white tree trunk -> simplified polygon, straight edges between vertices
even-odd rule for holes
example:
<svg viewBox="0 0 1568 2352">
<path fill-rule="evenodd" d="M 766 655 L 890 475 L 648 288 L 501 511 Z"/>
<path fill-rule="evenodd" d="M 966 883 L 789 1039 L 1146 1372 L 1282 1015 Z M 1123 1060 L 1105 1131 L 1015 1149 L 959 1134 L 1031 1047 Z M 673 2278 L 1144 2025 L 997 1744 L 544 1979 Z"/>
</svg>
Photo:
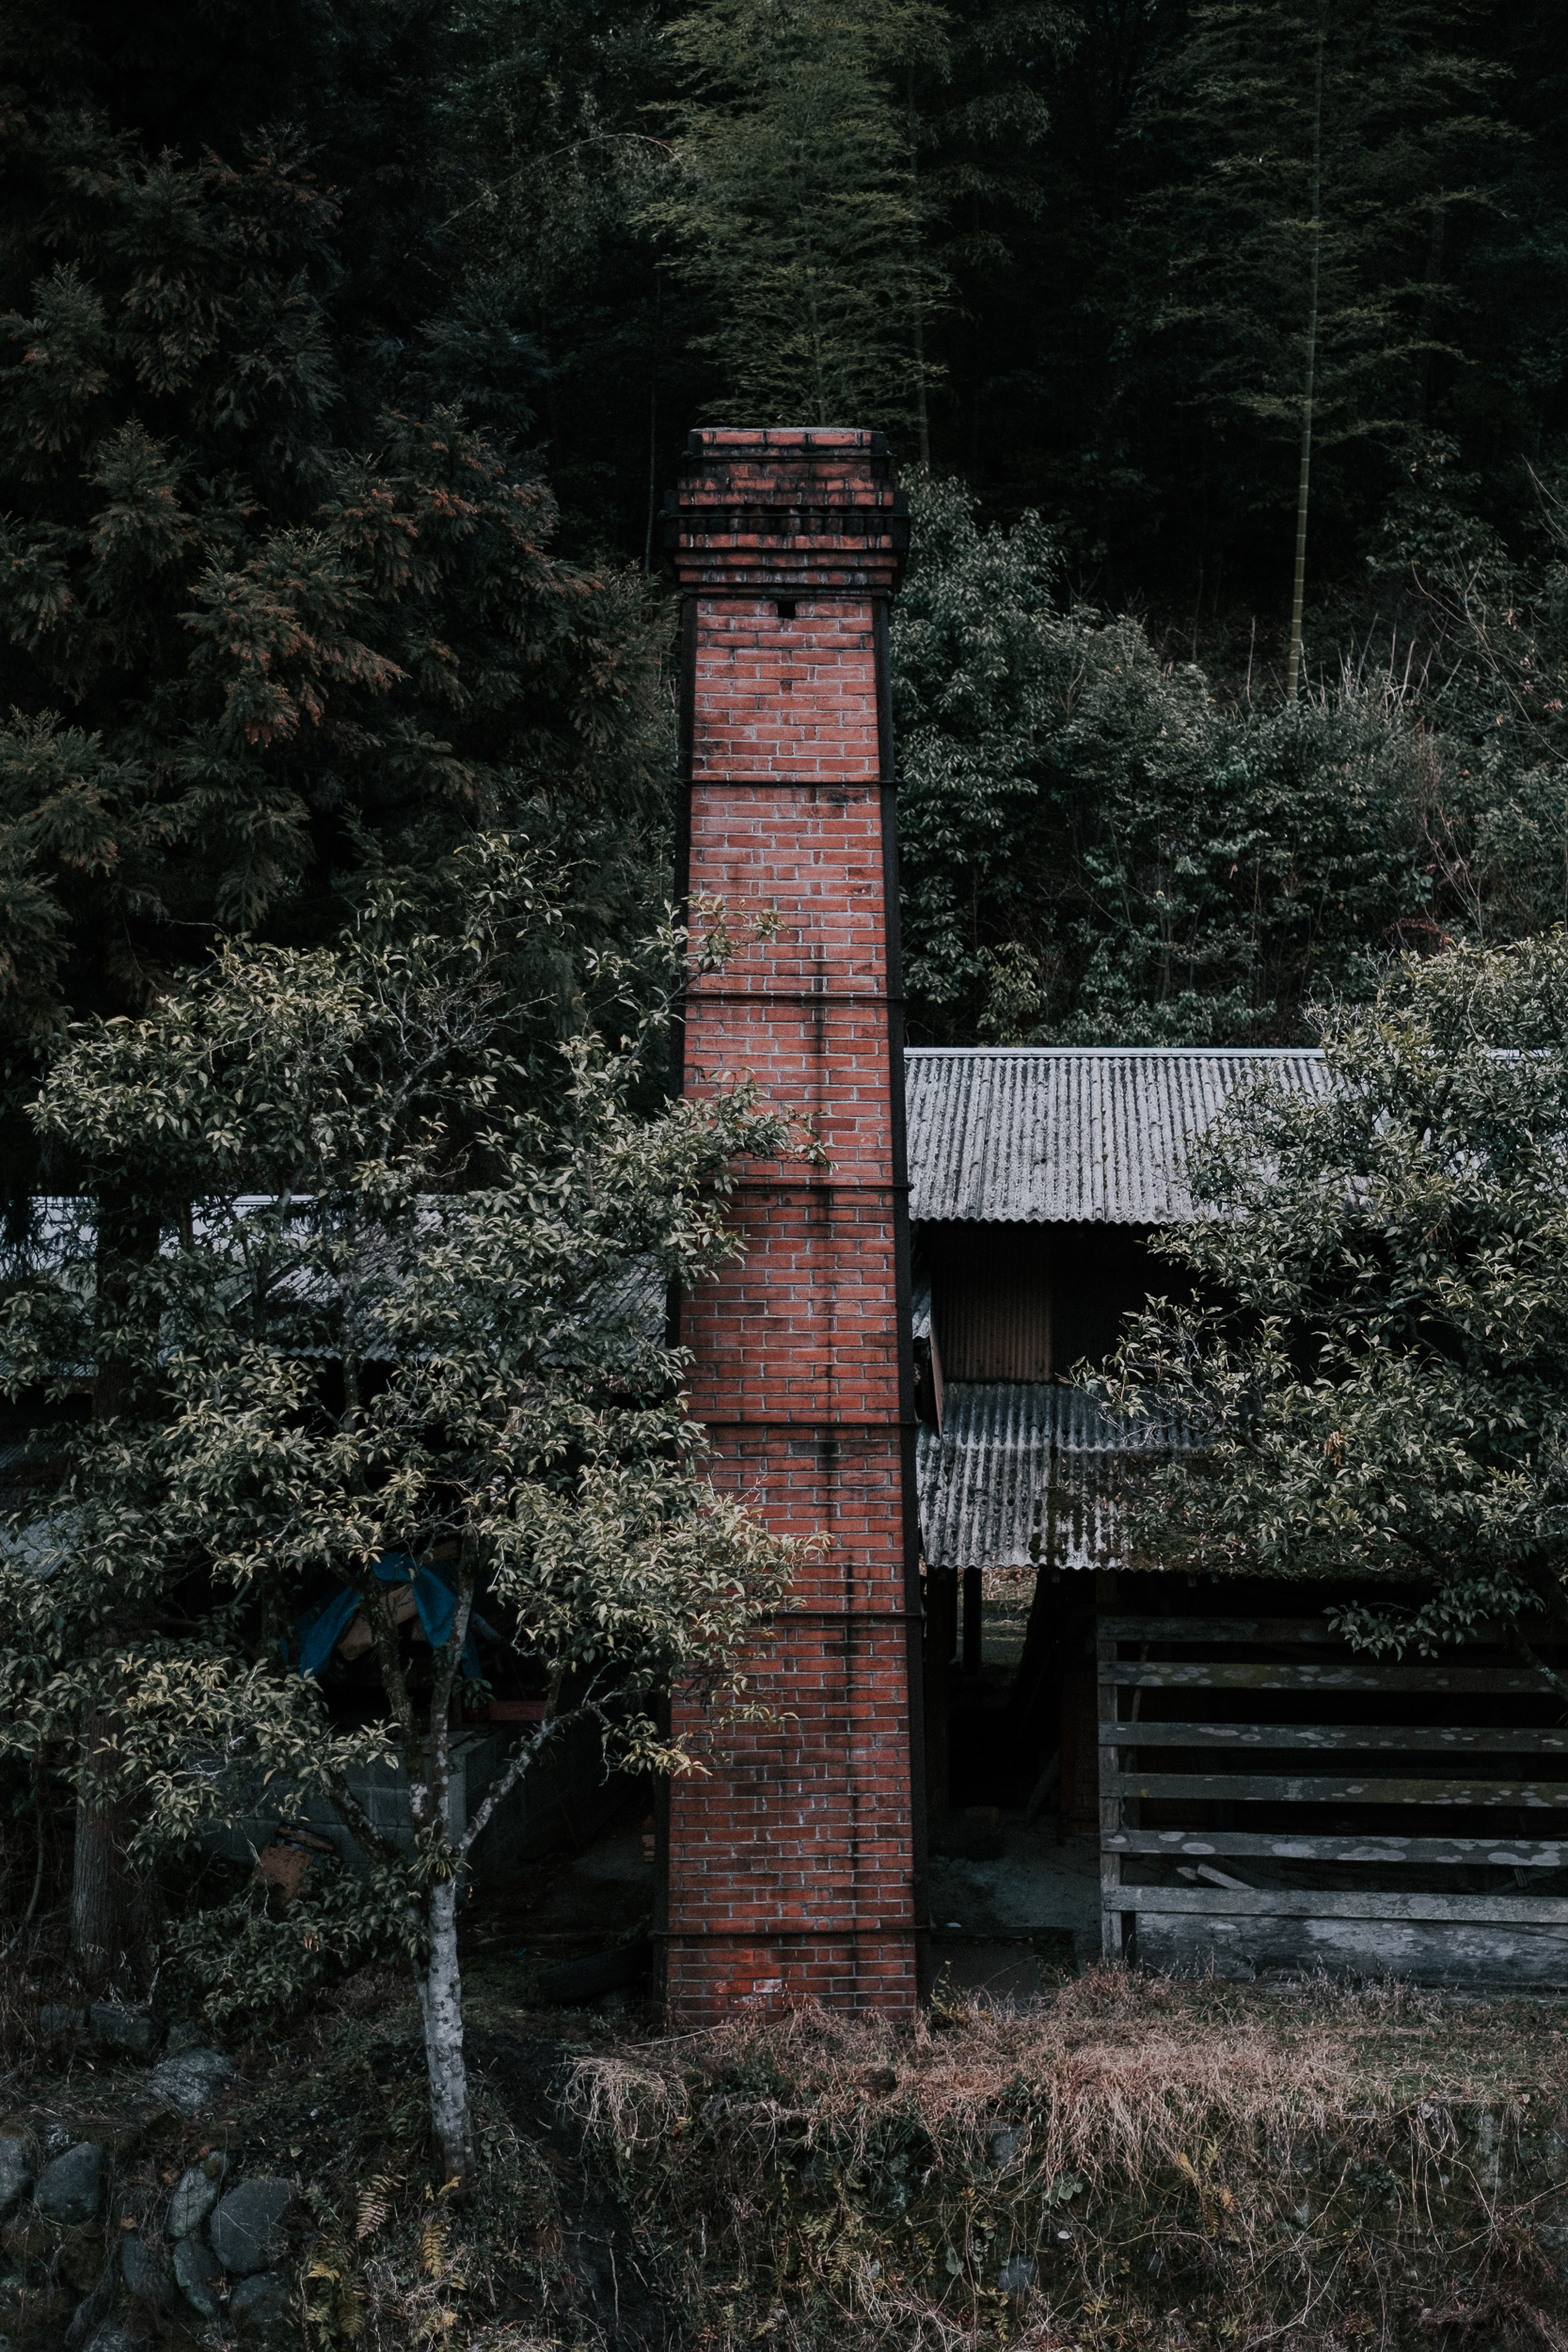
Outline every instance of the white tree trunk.
<svg viewBox="0 0 1568 2352">
<path fill-rule="evenodd" d="M 419 1982 L 422 2014 L 432 2117 L 445 2180 L 468 2185 L 474 2166 L 474 2143 L 464 2056 L 464 2034 L 457 1941 L 457 1881 L 447 1877 L 429 1888 L 429 1958 Z"/>
</svg>

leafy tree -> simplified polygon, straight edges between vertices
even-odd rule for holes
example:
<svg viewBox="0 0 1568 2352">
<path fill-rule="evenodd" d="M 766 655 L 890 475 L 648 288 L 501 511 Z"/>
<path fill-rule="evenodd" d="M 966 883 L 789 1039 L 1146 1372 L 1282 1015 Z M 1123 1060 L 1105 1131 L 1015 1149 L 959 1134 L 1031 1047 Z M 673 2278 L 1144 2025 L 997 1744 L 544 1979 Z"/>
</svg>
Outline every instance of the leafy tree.
<svg viewBox="0 0 1568 2352">
<path fill-rule="evenodd" d="M 893 624 L 907 971 L 915 1017 L 932 1037 L 1078 1042 L 1217 1042 L 1292 1039 L 1312 989 L 1370 990 L 1369 951 L 1386 952 L 1402 923 L 1428 921 L 1430 852 L 1417 815 L 1429 767 L 1421 740 L 1382 691 L 1351 687 L 1284 711 L 1223 710 L 1196 665 L 1164 666 L 1138 623 L 1061 605 L 1053 539 L 1033 516 L 1007 532 L 978 528 L 972 500 L 958 485 L 924 483 L 911 494 L 911 562 Z"/>
<path fill-rule="evenodd" d="M 1417 819 L 1433 881 L 1432 914 L 1449 930 L 1475 943 L 1507 941 L 1568 920 L 1568 511 L 1547 486 L 1537 483 L 1536 561 L 1520 563 L 1473 508 L 1478 477 L 1460 470 L 1457 445 L 1435 432 L 1411 456 L 1405 483 L 1389 506 L 1371 555 L 1377 576 L 1401 591 L 1404 627 L 1439 649 L 1415 703 L 1424 726 Z"/>
<path fill-rule="evenodd" d="M 11 1391 L 56 1407 L 37 1443 L 53 1469 L 0 1554 L 0 1742 L 16 1754 L 73 1738 L 80 1801 L 115 1813 L 132 1867 L 198 1846 L 220 1824 L 325 1795 L 359 1850 L 365 1878 L 314 1930 L 353 1944 L 377 1934 L 409 1954 L 421 1995 L 434 2129 L 447 2177 L 466 2182 L 474 2158 L 463 2056 L 456 1912 L 467 1855 L 530 1759 L 585 1719 L 598 1725 L 607 1757 L 635 1770 L 687 1771 L 699 1759 L 659 1727 L 657 1699 L 678 1679 L 744 1709 L 737 1657 L 748 1629 L 781 1599 L 794 1554 L 706 1483 L 680 1386 L 685 1359 L 663 1343 L 665 1288 L 710 1274 L 735 1248 L 720 1211 L 732 1156 L 786 1152 L 788 1122 L 741 1091 L 705 1105 L 677 1100 L 651 1121 L 630 1108 L 638 1061 L 655 1046 L 666 1011 L 635 1012 L 646 976 L 622 965 L 599 977 L 627 998 L 621 1036 L 584 1029 L 561 1048 L 567 1084 L 552 1116 L 506 1046 L 504 990 L 519 933 L 561 924 L 561 876 L 525 844 L 486 842 L 458 856 L 445 880 L 463 914 L 432 930 L 404 894 L 380 888 L 336 947 L 229 946 L 140 1017 L 79 1025 L 32 1112 L 38 1128 L 68 1148 L 89 1186 L 11 1283 L 0 1315 L 0 1354 Z M 548 1709 L 460 1836 L 450 1828 L 451 1731 L 479 1613 L 547 1692 Z M 336 1723 L 300 1647 L 311 1615 L 334 1605 L 323 1647 L 357 1607 L 369 1626 L 386 1712 L 367 1729 Z M 414 1841 L 406 1853 L 370 1822 L 348 1785 L 352 1766 L 390 1757 L 408 1793 Z M 433 1563 L 429 1665 L 416 1668 L 392 1606 L 419 1562 Z M 86 1422 L 60 1419 L 87 1363 L 116 1404 Z"/>
<path fill-rule="evenodd" d="M 676 266 L 709 293 L 715 322 L 705 344 L 721 362 L 726 387 L 720 421 L 895 426 L 911 419 L 927 364 L 916 358 L 914 333 L 942 297 L 943 276 L 921 246 L 924 203 L 914 173 L 911 129 L 898 84 L 911 68 L 942 64 L 946 19 L 928 0 L 709 0 L 671 27 L 668 38 L 697 93 L 676 106 L 677 149 L 667 184 L 643 216 L 673 238 Z"/>
<path fill-rule="evenodd" d="M 1465 1637 L 1481 1618 L 1502 1621 L 1526 1646 L 1544 1618 L 1568 1621 L 1568 1200 L 1562 1178 L 1568 1119 L 1568 939 L 1556 933 L 1502 950 L 1466 949 L 1397 965 L 1368 1009 L 1337 1013 L 1324 1027 L 1327 1089 L 1310 1096 L 1264 1081 L 1235 1098 L 1198 1158 L 1199 1196 L 1212 1212 L 1164 1237 L 1161 1253 L 1227 1304 L 1146 1316 L 1105 1384 L 1118 1409 L 1141 1414 L 1152 1401 L 1188 1420 L 1204 1449 L 1200 1463 L 1164 1468 L 1130 1502 L 1136 1540 L 1169 1566 L 1301 1578 L 1367 1578 L 1375 1589 L 1346 1615 L 1355 1638 L 1378 1648 L 1432 1647 Z"/>
</svg>

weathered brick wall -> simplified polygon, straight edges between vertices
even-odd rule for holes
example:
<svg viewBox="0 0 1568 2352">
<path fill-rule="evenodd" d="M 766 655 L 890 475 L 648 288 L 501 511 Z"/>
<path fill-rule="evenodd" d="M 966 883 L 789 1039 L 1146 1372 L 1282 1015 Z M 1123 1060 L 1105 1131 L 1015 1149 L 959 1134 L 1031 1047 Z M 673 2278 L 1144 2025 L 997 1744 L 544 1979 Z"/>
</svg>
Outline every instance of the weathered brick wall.
<svg viewBox="0 0 1568 2352">
<path fill-rule="evenodd" d="M 905 528 L 879 437 L 864 433 L 697 433 L 665 524 L 684 591 L 683 759 L 690 823 L 684 854 L 689 891 L 723 898 L 738 938 L 765 909 L 780 927 L 691 985 L 685 1007 L 681 1081 L 691 1091 L 750 1071 L 770 1095 L 809 1114 L 831 1164 L 745 1168 L 733 1210 L 747 1255 L 721 1279 L 682 1304 L 681 1337 L 696 1353 L 692 1404 L 715 1438 L 714 1473 L 783 1531 L 830 1538 L 795 1590 L 799 1606 L 757 1640 L 749 1671 L 778 1721 L 721 1735 L 708 1779 L 682 1779 L 670 1793 L 665 1978 L 673 2020 L 697 2024 L 738 2006 L 772 2008 L 794 1998 L 899 2010 L 913 2006 L 924 1915 L 911 1712 L 919 1679 L 906 1209 L 893 778 L 886 686 L 886 604 L 895 583 Z M 677 1693 L 675 1720 L 703 1739 L 701 1710 Z"/>
</svg>

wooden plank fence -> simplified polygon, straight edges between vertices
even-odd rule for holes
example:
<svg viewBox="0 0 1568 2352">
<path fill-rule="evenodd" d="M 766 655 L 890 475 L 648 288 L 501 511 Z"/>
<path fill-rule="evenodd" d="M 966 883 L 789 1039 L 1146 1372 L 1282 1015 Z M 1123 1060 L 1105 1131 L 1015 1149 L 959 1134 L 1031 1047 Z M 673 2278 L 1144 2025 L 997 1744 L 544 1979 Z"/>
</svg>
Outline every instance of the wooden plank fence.
<svg viewBox="0 0 1568 2352">
<path fill-rule="evenodd" d="M 1444 1982 L 1568 1985 L 1568 1893 L 1533 1889 L 1548 1872 L 1568 1872 L 1568 1710 L 1548 1677 L 1529 1664 L 1492 1661 L 1454 1663 L 1378 1665 L 1349 1650 L 1325 1619 L 1102 1616 L 1098 1620 L 1101 1838 L 1104 1955 L 1187 1972 L 1211 1966 L 1231 1977 L 1314 1967 Z M 1441 1718 L 1454 1700 L 1461 1714 L 1506 1713 L 1508 1723 L 1370 1720 L 1413 1708 Z M 1268 1721 L 1308 1705 L 1315 1692 L 1342 1722 Z M 1326 1827 L 1305 1807 L 1353 1813 Z M 1354 1807 L 1375 1815 L 1364 1836 L 1354 1827 Z M 1215 1695 L 1185 1713 L 1185 1692 Z M 1486 1835 L 1487 1811 L 1513 1817 Z M 1244 1708 L 1247 1721 L 1213 1719 Z M 1185 1811 L 1190 1826 L 1162 1825 Z"/>
</svg>

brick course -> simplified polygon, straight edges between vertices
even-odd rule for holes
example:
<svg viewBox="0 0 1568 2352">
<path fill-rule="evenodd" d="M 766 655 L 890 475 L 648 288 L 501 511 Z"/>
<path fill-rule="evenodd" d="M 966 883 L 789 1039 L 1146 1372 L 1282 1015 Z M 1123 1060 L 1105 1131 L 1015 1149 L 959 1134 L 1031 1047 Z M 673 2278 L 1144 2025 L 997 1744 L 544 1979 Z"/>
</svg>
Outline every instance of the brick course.
<svg viewBox="0 0 1568 2352">
<path fill-rule="evenodd" d="M 810 1116 L 830 1165 L 747 1166 L 730 1209 L 747 1253 L 725 1276 L 682 1304 L 681 1339 L 694 1350 L 693 1409 L 714 1437 L 713 1475 L 784 1533 L 827 1535 L 829 1546 L 797 1581 L 794 1609 L 758 1634 L 747 1671 L 776 1720 L 708 1736 L 698 1702 L 677 1692 L 672 1713 L 708 1756 L 711 1776 L 678 1781 L 669 1798 L 665 1967 L 671 2021 L 687 2025 L 810 1997 L 838 2007 L 907 2010 L 914 2005 L 925 1915 L 915 1784 L 918 1613 L 903 1137 L 902 1048 L 885 617 L 908 530 L 879 437 L 847 430 L 695 433 L 664 523 L 683 591 L 685 666 L 682 733 L 689 815 L 685 886 L 724 901 L 737 937 L 766 910 L 780 928 L 740 947 L 722 973 L 695 977 L 686 995 L 679 1078 L 694 1093 L 750 1072 L 768 1094 Z"/>
</svg>

